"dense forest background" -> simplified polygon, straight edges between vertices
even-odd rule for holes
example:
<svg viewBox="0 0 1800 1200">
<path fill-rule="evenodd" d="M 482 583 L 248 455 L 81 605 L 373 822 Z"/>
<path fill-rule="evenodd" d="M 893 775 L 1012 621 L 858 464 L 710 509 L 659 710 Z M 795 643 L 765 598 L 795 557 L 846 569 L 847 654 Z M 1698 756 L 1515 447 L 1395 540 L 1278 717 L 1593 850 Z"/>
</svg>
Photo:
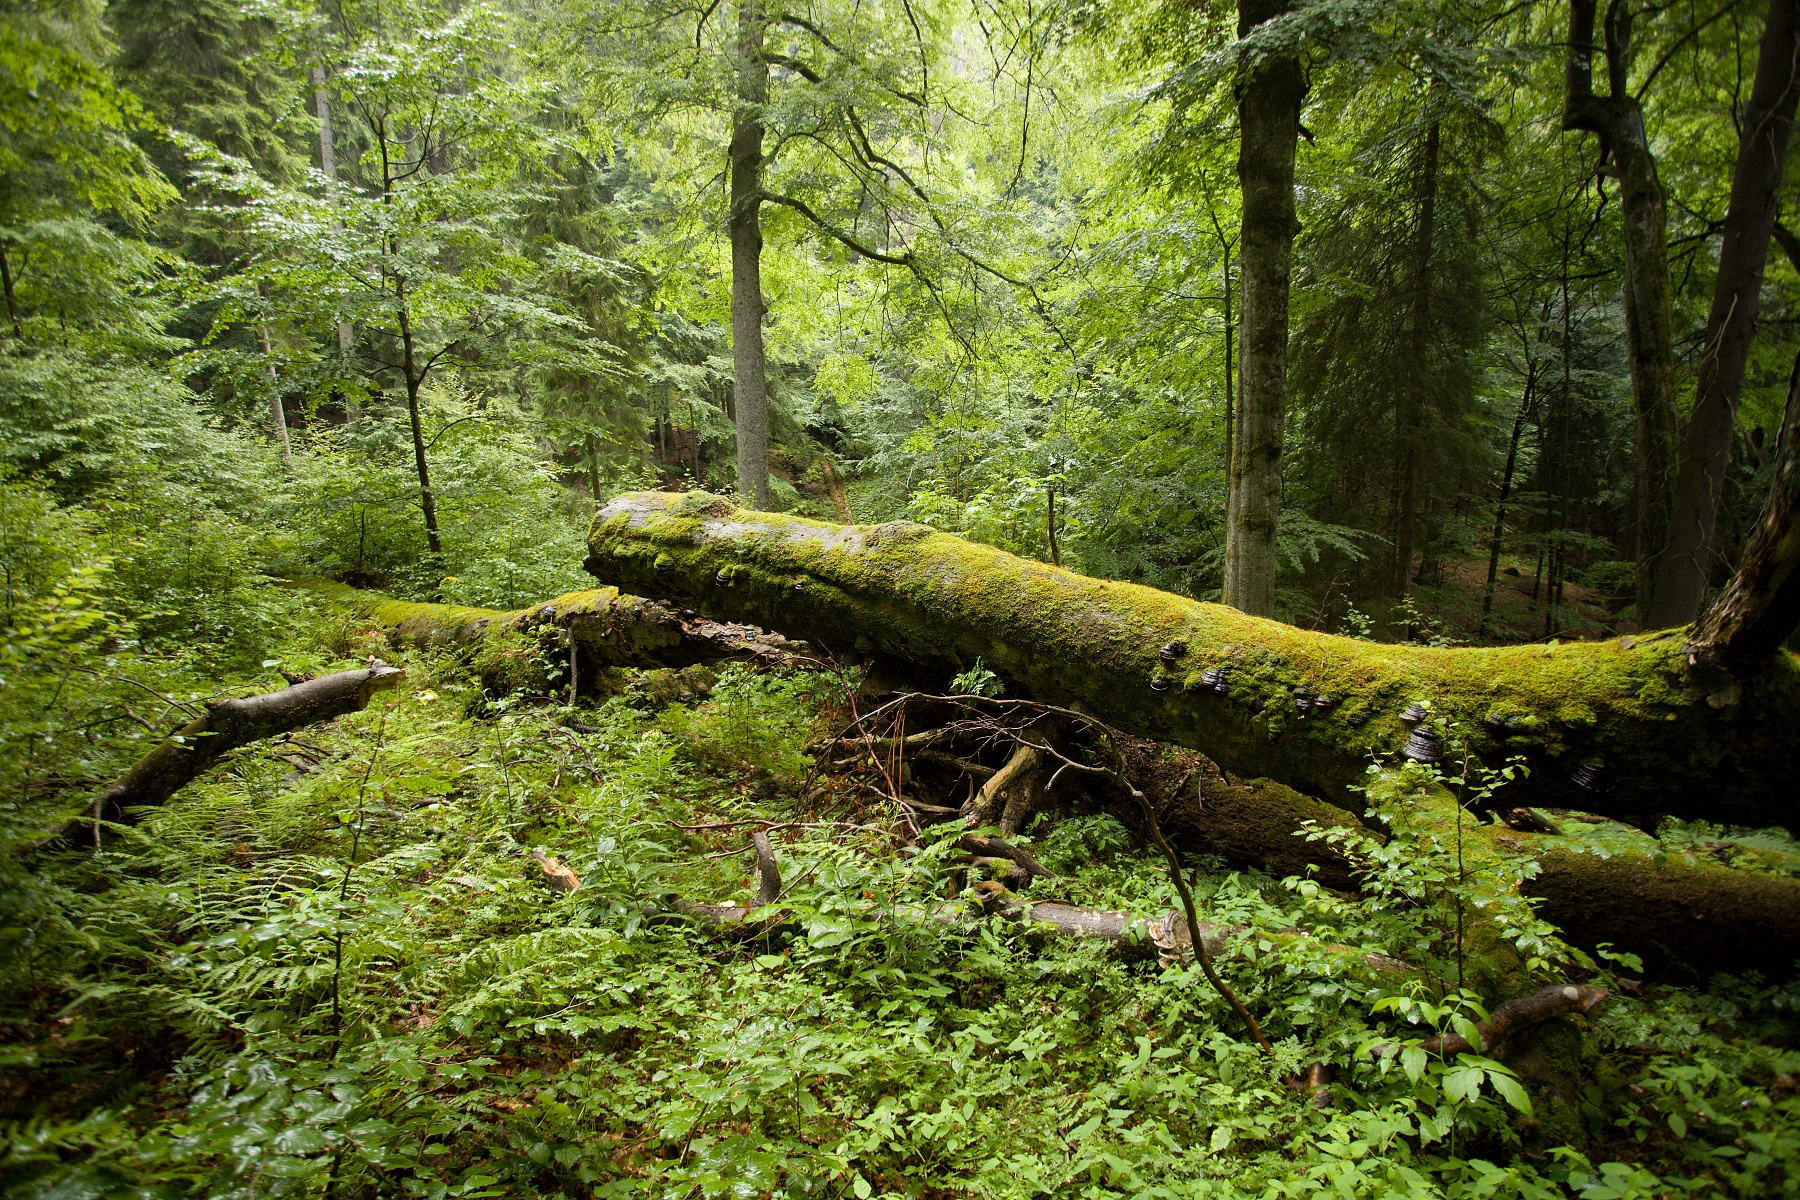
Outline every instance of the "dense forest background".
<svg viewBox="0 0 1800 1200">
<path fill-rule="evenodd" d="M 594 501 L 629 485 L 736 489 L 740 465 L 731 319 L 735 217 L 730 156 L 742 92 L 733 15 L 673 6 L 331 7 L 213 4 L 20 5 L 8 15 L 5 452 L 14 476 L 58 504 L 113 498 L 112 528 L 204 542 L 219 569 L 332 575 L 417 595 L 512 605 L 556 593 L 577 578 L 576 533 Z M 906 517 L 1039 557 L 1089 572 L 1216 599 L 1224 564 L 1229 437 L 1242 311 L 1231 10 L 1224 6 L 920 9 L 766 14 L 758 226 L 770 507 L 869 522 Z M 1641 487 L 1624 307 L 1620 184 L 1599 138 L 1564 130 L 1564 6 L 1377 6 L 1314 4 L 1288 26 L 1308 79 L 1299 147 L 1277 612 L 1305 626 L 1479 642 L 1618 632 L 1632 622 Z M 1675 391 L 1690 405 L 1761 23 L 1757 5 L 1651 6 L 1636 17 L 1627 57 L 1666 198 Z M 1729 455 L 1709 583 L 1727 578 L 1763 494 L 1789 368 L 1793 264 L 1772 254 Z M 179 530 L 152 515 L 170 505 L 202 518 Z"/>
<path fill-rule="evenodd" d="M 18 1196 L 910 1195 L 1622 1197 L 1797 1194 L 1796 997 L 1780 962 L 1746 975 L 1652 977 L 1632 954 L 1566 942 L 1521 897 L 1531 863 L 1479 882 L 1439 827 L 1409 823 L 1407 803 L 1446 781 L 1486 802 L 1515 779 L 1416 764 L 1369 784 L 1384 838 L 1351 843 L 1360 874 L 1340 891 L 1195 854 L 1205 911 L 1241 934 L 1236 985 L 1276 1044 L 1263 1059 L 1197 973 L 940 922 L 894 927 L 962 875 L 949 840 L 897 848 L 818 753 L 867 686 L 848 669 L 639 673 L 592 698 L 530 637 L 444 654 L 401 645 L 374 610 L 321 601 L 319 578 L 415 602 L 514 610 L 584 587 L 589 520 L 620 491 L 706 489 L 755 508 L 856 523 L 910 520 L 1031 558 L 1371 641 L 1446 646 L 1586 640 L 1687 623 L 1735 571 L 1770 486 L 1800 343 L 1800 243 L 1785 223 L 1785 141 L 1770 170 L 1772 239 L 1734 235 L 1761 48 L 1797 17 L 1785 0 L 970 1 L 910 0 L 0 0 L 0 831 L 1 1184 Z M 69 853 L 61 823 L 204 703 L 387 657 L 408 667 L 408 688 L 332 725 L 243 752 L 154 816 Z M 1371 1059 L 1402 1036 L 1467 1027 L 1484 1006 L 1578 974 L 1614 999 L 1562 1055 L 1574 1092 L 1526 1099 L 1527 1068 L 1476 1055 Z M 1070 901 L 1110 910 L 1172 905 L 1176 889 L 1132 817 L 1098 806 L 1024 831 Z M 670 896 L 751 897 L 741 831 L 773 824 L 803 936 L 728 945 L 646 915 Z M 1786 833 L 1673 821 L 1651 832 L 1595 821 L 1591 853 L 1800 876 L 1800 849 Z M 552 852 L 586 881 L 574 896 L 546 891 L 526 851 Z M 1343 953 L 1419 972 L 1379 998 Z M 1464 916 L 1481 909 L 1503 936 L 1474 955 Z M 978 662 L 959 688 L 998 696 Z"/>
</svg>

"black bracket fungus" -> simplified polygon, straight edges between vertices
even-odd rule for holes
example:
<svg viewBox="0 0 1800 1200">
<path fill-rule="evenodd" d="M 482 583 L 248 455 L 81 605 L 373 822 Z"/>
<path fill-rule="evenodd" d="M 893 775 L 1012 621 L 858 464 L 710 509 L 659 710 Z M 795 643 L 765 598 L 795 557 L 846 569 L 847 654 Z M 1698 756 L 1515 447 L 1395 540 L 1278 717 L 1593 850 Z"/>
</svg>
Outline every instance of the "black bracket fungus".
<svg viewBox="0 0 1800 1200">
<path fill-rule="evenodd" d="M 1180 659 L 1187 649 L 1186 643 L 1178 640 L 1167 643 L 1158 649 L 1159 657 L 1165 662 L 1174 662 Z"/>
<path fill-rule="evenodd" d="M 1295 705 L 1303 715 L 1310 709 L 1320 705 L 1320 698 L 1308 688 L 1301 686 L 1294 694 Z"/>
<path fill-rule="evenodd" d="M 672 558 L 665 553 L 657 557 L 653 564 L 653 569 L 657 575 L 669 575 L 676 569 Z"/>
<path fill-rule="evenodd" d="M 1168 680 L 1163 677 L 1153 677 L 1150 681 L 1150 688 L 1153 692 L 1160 693 L 1168 692 L 1170 684 Z"/>
<path fill-rule="evenodd" d="M 1424 721 L 1428 715 L 1428 711 L 1422 702 L 1414 702 L 1399 715 L 1402 722 L 1415 723 Z"/>
<path fill-rule="evenodd" d="M 1410 760 L 1427 764 L 1437 762 L 1441 757 L 1441 741 L 1433 731 L 1423 725 L 1412 730 L 1407 742 L 1402 751 L 1403 756 Z"/>
<path fill-rule="evenodd" d="M 715 574 L 714 581 L 715 585 L 721 588 L 728 588 L 733 586 L 733 580 L 725 571 L 721 570 Z"/>
<path fill-rule="evenodd" d="M 1227 693 L 1231 668 L 1228 663 L 1217 667 L 1210 668 L 1201 673 L 1201 685 L 1211 688 L 1215 694 L 1223 695 Z"/>
<path fill-rule="evenodd" d="M 803 592 L 805 580 L 796 580 L 792 586 L 792 591 L 798 593 Z"/>
</svg>

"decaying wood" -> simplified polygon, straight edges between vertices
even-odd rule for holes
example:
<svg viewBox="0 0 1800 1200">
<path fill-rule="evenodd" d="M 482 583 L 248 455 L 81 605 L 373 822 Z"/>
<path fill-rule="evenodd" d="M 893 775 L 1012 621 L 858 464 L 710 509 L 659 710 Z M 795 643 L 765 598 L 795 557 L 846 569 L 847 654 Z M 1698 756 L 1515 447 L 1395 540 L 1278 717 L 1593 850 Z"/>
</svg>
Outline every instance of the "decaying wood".
<svg viewBox="0 0 1800 1200">
<path fill-rule="evenodd" d="M 364 617 L 397 645 L 469 645 L 502 633 L 541 633 L 547 636 L 547 651 L 573 656 L 575 664 L 570 686 L 590 695 L 596 685 L 598 669 L 608 667 L 681 667 L 737 660 L 784 667 L 809 661 L 804 645 L 753 626 L 709 619 L 693 611 L 626 594 L 609 587 L 565 594 L 543 603 L 512 611 L 455 605 L 408 602 L 323 579 L 301 578 L 289 584 Z"/>
<path fill-rule="evenodd" d="M 1602 988 L 1565 984 L 1545 988 L 1526 996 L 1509 1000 L 1493 1010 L 1488 1020 L 1476 1023 L 1480 1045 L 1473 1045 L 1460 1033 L 1451 1033 L 1425 1040 L 1419 1047 L 1429 1054 L 1450 1058 L 1464 1052 L 1490 1053 L 1493 1047 L 1521 1029 L 1567 1015 L 1588 1015 L 1607 999 L 1610 993 Z"/>
<path fill-rule="evenodd" d="M 752 833 L 752 841 L 756 856 L 759 882 L 756 904 L 760 907 L 773 904 L 780 898 L 783 889 L 779 870 L 767 834 L 760 829 Z"/>
<path fill-rule="evenodd" d="M 142 758 L 92 802 L 86 822 L 76 822 L 64 834 L 76 838 L 84 829 L 97 839 L 99 822 L 129 823 L 135 819 L 134 809 L 161 805 L 229 751 L 237 747 L 364 709 L 375 693 L 395 687 L 405 676 L 404 670 L 384 665 L 375 666 L 309 679 L 276 692 L 216 702 Z"/>
<path fill-rule="evenodd" d="M 1613 848 L 1606 856 L 1589 852 L 1581 839 L 1562 833 L 1605 818 L 1547 820 L 1531 810 L 1512 808 L 1495 825 L 1469 814 L 1463 831 L 1471 854 L 1493 861 L 1535 859 L 1538 873 L 1522 886 L 1572 943 L 1590 951 L 1604 944 L 1639 956 L 1650 976 L 1679 979 L 1703 978 L 1714 971 L 1758 970 L 1784 976 L 1800 956 L 1800 881 L 1773 874 L 1735 869 L 1710 856 Z M 1345 809 L 1305 796 L 1274 779 L 1239 780 L 1192 750 L 1116 733 L 1111 737 L 1124 759 L 1123 773 L 1150 803 L 1167 838 L 1183 852 L 1216 855 L 1232 865 L 1259 868 L 1276 877 L 1304 874 L 1337 891 L 1356 892 L 1363 882 L 1358 863 L 1330 840 L 1300 836 L 1306 829 L 1351 831 L 1361 837 L 1385 840 L 1385 835 Z M 1045 706 L 1025 701 L 928 697 L 899 697 L 858 719 L 916 723 L 906 705 L 958 713 L 951 725 L 962 738 L 982 739 L 992 757 L 1045 715 Z M 1135 798 L 1103 772 L 1088 767 L 1077 773 L 1087 782 L 1087 800 L 1067 795 L 1065 804 L 1098 805 L 1111 811 L 1146 842 L 1152 841 Z M 912 751 L 914 787 L 931 788 L 931 761 Z M 1449 821 L 1456 802 L 1440 793 L 1438 819 Z M 908 739 L 926 746 L 930 731 L 915 731 Z M 926 806 L 925 810 L 951 815 L 944 806 Z"/>
<path fill-rule="evenodd" d="M 543 850 L 534 848 L 531 852 L 531 856 L 540 868 L 541 877 L 545 884 L 554 890 L 566 894 L 575 892 L 581 888 L 582 882 L 577 873 Z"/>
<path fill-rule="evenodd" d="M 1796 357 L 1779 437 L 1771 492 L 1748 542 L 1740 570 L 1698 623 L 1690 647 L 1690 662 L 1698 668 L 1719 667 L 1734 675 L 1755 675 L 1761 663 L 1777 653 L 1800 621 L 1800 359 Z M 1789 726 L 1789 741 L 1800 741 L 1799 727 Z"/>
<path fill-rule="evenodd" d="M 1490 764 L 1523 755 L 1531 775 L 1510 790 L 1509 803 L 1587 810 L 1649 826 L 1659 812 L 1747 825 L 1789 824 L 1800 814 L 1792 781 L 1800 775 L 1800 661 L 1779 650 L 1738 679 L 1689 662 L 1683 630 L 1600 642 L 1465 649 L 1381 645 L 1312 632 L 1135 585 L 1097 580 L 912 524 L 852 527 L 739 509 L 705 494 L 631 493 L 600 509 L 589 536 L 588 570 L 624 586 L 692 604 L 716 616 L 776 628 L 832 653 L 894 660 L 946 676 L 982 660 L 1017 693 L 1081 710 L 1129 732 L 1200 750 L 1235 775 L 1272 778 L 1353 811 L 1369 758 L 1397 760 L 1414 729 L 1402 716 L 1416 702 L 1429 703 L 1428 717 Z M 1444 743 L 1425 738 L 1425 753 L 1446 753 Z"/>
</svg>

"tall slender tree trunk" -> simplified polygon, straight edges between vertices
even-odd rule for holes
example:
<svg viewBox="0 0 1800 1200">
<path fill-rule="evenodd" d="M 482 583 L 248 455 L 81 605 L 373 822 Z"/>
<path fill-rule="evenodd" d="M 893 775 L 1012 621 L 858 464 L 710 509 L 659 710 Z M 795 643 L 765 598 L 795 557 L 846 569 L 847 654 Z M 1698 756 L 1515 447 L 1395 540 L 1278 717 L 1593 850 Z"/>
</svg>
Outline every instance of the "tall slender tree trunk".
<svg viewBox="0 0 1800 1200">
<path fill-rule="evenodd" d="M 1536 377 L 1536 363 L 1529 366 L 1523 395 L 1512 427 L 1490 544 L 1490 555 L 1479 631 L 1481 636 L 1487 636 L 1496 592 L 1499 559 L 1501 555 L 1507 510 L 1516 469 L 1518 449 L 1527 415 L 1531 408 Z"/>
<path fill-rule="evenodd" d="M 328 95 L 324 87 L 326 77 L 323 68 L 312 68 L 311 79 L 315 90 L 313 95 L 315 111 L 319 125 L 319 146 L 321 171 L 326 180 L 328 198 L 335 192 L 337 177 L 334 135 Z M 354 343 L 354 332 L 350 322 L 340 319 L 335 323 L 340 354 L 348 357 Z M 353 419 L 358 415 L 359 403 L 354 397 L 346 395 L 343 400 L 346 415 Z"/>
<path fill-rule="evenodd" d="M 1645 625 L 1662 629 L 1696 620 L 1710 575 L 1713 543 L 1747 358 L 1754 331 L 1766 259 L 1778 212 L 1780 188 L 1800 84 L 1800 0 L 1770 0 L 1749 105 L 1743 115 L 1739 146 L 1702 356 L 1699 363 L 1696 401 L 1683 438 L 1668 544 L 1659 560 L 1653 603 Z"/>
<path fill-rule="evenodd" d="M 279 448 L 284 463 L 292 463 L 291 446 L 283 399 L 280 391 L 278 374 L 273 359 L 271 342 L 266 324 L 258 324 L 259 336 L 270 388 L 270 420 L 272 434 Z"/>
<path fill-rule="evenodd" d="M 1281 499 L 1289 293 L 1293 241 L 1298 229 L 1293 188 L 1296 147 L 1305 83 L 1297 58 L 1273 55 L 1239 80 L 1240 149 L 1238 171 L 1242 193 L 1240 267 L 1242 297 L 1238 400 L 1232 437 L 1223 600 L 1243 612 L 1265 616 L 1273 613 L 1276 566 L 1276 534 Z M 1239 0 L 1239 39 L 1289 9 L 1288 0 Z"/>
<path fill-rule="evenodd" d="M 587 461 L 587 472 L 591 499 L 597 504 L 599 499 L 600 481 L 597 458 L 597 439 L 594 434 L 590 433 L 585 436 L 585 446 Z"/>
<path fill-rule="evenodd" d="M 1420 450 L 1426 436 L 1427 402 L 1430 374 L 1426 364 L 1430 341 L 1431 263 L 1434 247 L 1435 208 L 1440 151 L 1440 123 L 1434 119 L 1428 128 L 1422 154 L 1418 226 L 1414 269 L 1411 347 L 1413 361 L 1410 378 L 1400 382 L 1401 405 L 1397 414 L 1398 486 L 1393 583 L 1394 595 L 1404 598 L 1410 590 L 1419 518 L 1420 494 L 1423 486 Z"/>
<path fill-rule="evenodd" d="M 737 92 L 729 154 L 731 184 L 728 223 L 732 265 L 733 395 L 737 438 L 738 492 L 748 506 L 760 510 L 769 508 L 766 362 L 762 326 L 764 312 L 760 273 L 761 234 L 760 217 L 765 107 L 768 99 L 769 68 L 762 52 L 768 19 L 760 0 L 738 0 Z"/>
<path fill-rule="evenodd" d="M 1656 564 L 1668 540 L 1679 461 L 1680 422 L 1676 405 L 1673 330 L 1666 257 L 1666 201 L 1648 142 L 1641 106 L 1628 90 L 1630 15 L 1626 4 L 1610 5 L 1604 37 L 1610 94 L 1596 97 L 1592 90 L 1592 53 L 1594 49 L 1595 0 L 1571 0 L 1563 121 L 1564 131 L 1588 131 L 1599 135 L 1603 159 L 1610 158 L 1618 175 L 1624 234 L 1624 303 L 1629 363 L 1637 417 L 1636 601 L 1640 620 L 1655 610 Z"/>
<path fill-rule="evenodd" d="M 413 335 L 408 302 L 403 279 L 396 278 L 395 289 L 399 325 L 402 336 L 402 363 L 407 396 L 410 427 L 429 551 L 435 555 L 442 553 L 435 495 L 431 484 L 425 439 L 423 435 L 420 396 L 424 376 L 417 368 Z"/>
</svg>

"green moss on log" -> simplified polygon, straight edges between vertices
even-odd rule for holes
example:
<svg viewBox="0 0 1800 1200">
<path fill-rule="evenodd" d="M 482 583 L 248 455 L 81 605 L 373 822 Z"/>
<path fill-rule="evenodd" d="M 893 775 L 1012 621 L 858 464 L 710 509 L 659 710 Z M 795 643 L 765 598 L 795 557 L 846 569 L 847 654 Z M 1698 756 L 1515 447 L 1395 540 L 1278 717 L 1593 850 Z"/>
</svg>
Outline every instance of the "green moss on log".
<svg viewBox="0 0 1800 1200">
<path fill-rule="evenodd" d="M 572 634 L 581 649 L 582 669 L 615 666 L 681 666 L 744 655 L 744 647 L 732 631 L 692 628 L 680 612 L 664 604 L 620 592 L 615 586 L 567 593 L 546 602 L 511 611 L 468 606 L 405 601 L 324 579 L 302 578 L 290 584 L 361 615 L 386 633 L 393 644 L 423 646 L 470 645 L 496 634 L 533 633 L 565 640 Z"/>
<path fill-rule="evenodd" d="M 1303 630 L 1133 584 L 1093 579 L 909 523 L 852 527 L 744 510 L 706 494 L 632 493 L 601 508 L 590 531 L 587 568 L 609 582 L 801 637 L 840 655 L 886 655 L 948 674 L 981 659 L 1016 689 L 1046 700 L 1078 704 L 1127 731 L 1199 749 L 1236 775 L 1269 777 L 1345 806 L 1370 759 L 1396 756 L 1408 736 L 1401 710 L 1424 700 L 1490 762 L 1525 754 L 1533 775 L 1513 793 L 1524 802 L 1583 809 L 1641 822 L 1664 812 L 1753 825 L 1787 824 L 1796 816 L 1793 781 L 1800 766 L 1800 662 L 1785 651 L 1756 677 L 1742 681 L 1690 666 L 1683 652 L 1684 631 L 1590 643 L 1474 649 L 1382 645 Z M 1182 651 L 1169 663 L 1157 651 L 1172 642 Z M 1209 682 L 1224 667 L 1224 690 Z"/>
</svg>

